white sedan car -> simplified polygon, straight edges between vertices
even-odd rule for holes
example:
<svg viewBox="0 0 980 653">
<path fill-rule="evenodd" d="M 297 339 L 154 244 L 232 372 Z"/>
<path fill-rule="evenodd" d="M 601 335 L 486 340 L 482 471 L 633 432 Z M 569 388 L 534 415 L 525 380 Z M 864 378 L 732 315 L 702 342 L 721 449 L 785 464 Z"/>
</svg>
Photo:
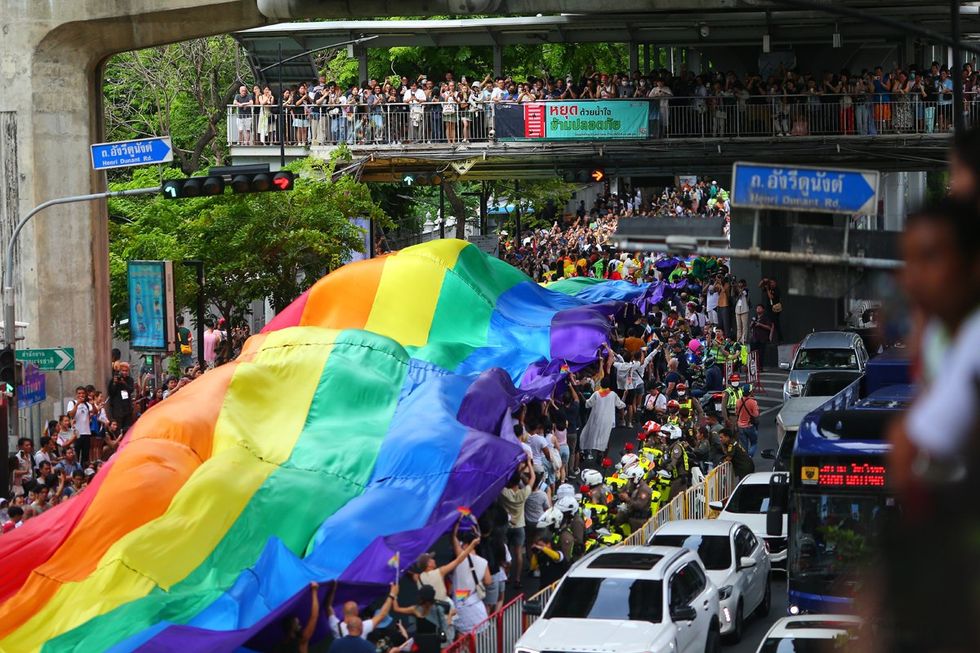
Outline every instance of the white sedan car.
<svg viewBox="0 0 980 653">
<path fill-rule="evenodd" d="M 786 617 L 778 620 L 770 629 L 758 648 L 756 653 L 833 653 L 850 649 L 846 642 L 853 642 L 857 637 L 862 621 L 858 617 L 843 615 L 817 615 L 810 615 Z"/>
<path fill-rule="evenodd" d="M 770 562 L 784 569 L 787 556 L 788 515 L 783 512 L 781 536 L 770 536 L 767 532 L 767 514 L 770 498 L 770 485 L 772 477 L 778 473 L 786 476 L 786 472 L 754 472 L 744 477 L 726 502 L 710 502 L 709 508 L 720 511 L 719 519 L 740 522 L 748 526 L 757 537 L 763 540 L 769 553 Z"/>
<path fill-rule="evenodd" d="M 766 548 L 746 525 L 727 520 L 694 519 L 672 521 L 661 526 L 651 537 L 650 544 L 657 546 L 680 546 L 697 553 L 712 583 L 719 588 L 719 601 L 721 613 L 721 634 L 735 643 L 741 639 L 746 615 L 767 616 L 771 606 L 770 563 Z"/>
<path fill-rule="evenodd" d="M 561 580 L 546 606 L 530 601 L 524 604 L 524 613 L 539 617 L 515 644 L 515 653 L 564 652 L 571 653 L 717 653 L 720 649 L 718 590 L 708 578 L 697 555 L 683 548 L 670 547 L 621 546 L 594 551 L 577 562 Z"/>
</svg>

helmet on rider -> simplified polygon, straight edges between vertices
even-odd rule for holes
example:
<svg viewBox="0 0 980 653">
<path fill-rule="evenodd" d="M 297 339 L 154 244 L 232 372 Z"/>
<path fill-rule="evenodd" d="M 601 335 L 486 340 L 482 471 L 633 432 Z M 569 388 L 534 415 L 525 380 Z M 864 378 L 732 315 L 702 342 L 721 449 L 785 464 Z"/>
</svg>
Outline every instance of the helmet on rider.
<svg viewBox="0 0 980 653">
<path fill-rule="evenodd" d="M 561 499 L 565 497 L 569 497 L 574 499 L 576 493 L 574 486 L 568 483 L 562 483 L 557 489 L 555 495 L 556 501 Z"/>
<path fill-rule="evenodd" d="M 628 453 L 623 455 L 620 462 L 620 469 L 624 470 L 632 466 L 637 464 L 639 462 L 639 458 L 636 454 L 632 453 Z"/>
<path fill-rule="evenodd" d="M 669 441 L 680 440 L 683 436 L 682 431 L 679 426 L 672 424 L 668 424 L 663 427 L 662 431 L 667 437 Z"/>
<path fill-rule="evenodd" d="M 603 484 L 603 476 L 599 471 L 592 469 L 585 469 L 581 475 L 582 483 L 592 488 Z"/>
<path fill-rule="evenodd" d="M 561 525 L 563 515 L 556 507 L 552 507 L 544 512 L 537 522 L 537 528 L 556 528 Z"/>
<path fill-rule="evenodd" d="M 730 374 L 729 381 L 730 385 L 734 387 L 738 387 L 740 383 L 740 376 L 736 373 Z"/>
<path fill-rule="evenodd" d="M 716 364 L 716 360 L 714 357 L 710 356 L 704 360 L 703 365 L 705 369 L 709 368 L 715 365 Z"/>
<path fill-rule="evenodd" d="M 668 412 L 675 413 L 679 410 L 679 403 L 675 400 L 671 400 L 667 402 L 667 408 Z M 662 429 L 666 427 L 662 427 L 661 431 Z"/>
<path fill-rule="evenodd" d="M 556 500 L 554 507 L 562 514 L 576 514 L 579 510 L 579 503 L 574 497 L 566 496 Z"/>
<path fill-rule="evenodd" d="M 676 387 L 677 396 L 682 397 L 686 396 L 687 392 L 687 385 L 684 383 L 678 383 Z"/>
<path fill-rule="evenodd" d="M 625 478 L 630 481 L 637 482 L 642 481 L 646 473 L 640 465 L 636 464 L 629 467 L 623 470 L 622 475 Z"/>
<path fill-rule="evenodd" d="M 651 420 L 644 423 L 642 427 L 642 432 L 648 435 L 652 435 L 656 434 L 661 430 L 661 426 L 656 421 Z"/>
</svg>

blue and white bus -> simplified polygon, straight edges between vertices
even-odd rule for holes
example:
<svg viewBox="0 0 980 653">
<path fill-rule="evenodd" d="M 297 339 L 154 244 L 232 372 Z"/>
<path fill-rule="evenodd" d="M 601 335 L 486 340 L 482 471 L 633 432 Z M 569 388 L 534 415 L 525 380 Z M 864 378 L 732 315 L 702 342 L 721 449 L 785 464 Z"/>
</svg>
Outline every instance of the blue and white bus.
<svg viewBox="0 0 980 653">
<path fill-rule="evenodd" d="M 889 489 L 886 457 L 889 447 L 886 434 L 889 422 L 911 401 L 913 388 L 908 382 L 908 361 L 891 353 L 869 361 L 865 374 L 804 418 L 800 424 L 792 453 L 789 475 L 774 475 L 768 522 L 774 529 L 781 526 L 781 513 L 788 511 L 788 605 L 790 614 L 850 612 L 854 597 L 860 587 L 861 573 L 877 548 L 885 523 L 896 510 L 895 500 Z"/>
</svg>

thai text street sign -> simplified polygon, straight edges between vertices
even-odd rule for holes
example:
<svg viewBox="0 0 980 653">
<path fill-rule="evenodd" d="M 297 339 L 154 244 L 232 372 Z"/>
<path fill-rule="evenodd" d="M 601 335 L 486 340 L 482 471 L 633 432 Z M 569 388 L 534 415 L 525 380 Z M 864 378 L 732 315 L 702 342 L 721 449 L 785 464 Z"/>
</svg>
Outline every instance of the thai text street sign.
<svg viewBox="0 0 980 653">
<path fill-rule="evenodd" d="M 91 156 L 94 170 L 101 170 L 164 163 L 173 161 L 173 152 L 170 138 L 165 136 L 110 143 L 100 143 L 91 145 Z"/>
<path fill-rule="evenodd" d="M 774 209 L 779 210 L 871 215 L 877 214 L 877 196 L 880 174 L 876 171 L 736 162 L 733 167 L 732 194 L 732 204 L 737 208 Z"/>
<path fill-rule="evenodd" d="M 17 360 L 23 361 L 34 365 L 42 371 L 73 371 L 75 367 L 74 349 L 68 347 L 32 349 L 15 350 Z"/>
</svg>

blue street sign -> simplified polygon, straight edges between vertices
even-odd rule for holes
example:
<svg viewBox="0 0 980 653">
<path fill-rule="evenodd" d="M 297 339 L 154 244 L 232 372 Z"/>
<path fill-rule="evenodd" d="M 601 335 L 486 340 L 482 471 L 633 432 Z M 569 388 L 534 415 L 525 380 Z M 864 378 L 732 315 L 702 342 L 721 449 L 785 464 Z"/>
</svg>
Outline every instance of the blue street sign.
<svg viewBox="0 0 980 653">
<path fill-rule="evenodd" d="M 98 170 L 164 163 L 173 161 L 173 151 L 169 136 L 158 137 L 111 143 L 101 143 L 91 145 L 91 153 L 94 170 Z"/>
<path fill-rule="evenodd" d="M 733 167 L 732 194 L 732 204 L 739 208 L 774 209 L 828 213 L 859 214 L 865 215 L 877 213 L 877 194 L 879 183 L 879 172 L 873 171 L 735 162 Z"/>
<path fill-rule="evenodd" d="M 17 387 L 16 396 L 19 408 L 24 409 L 35 404 L 42 402 L 46 399 L 46 386 L 45 375 L 37 366 L 30 363 L 25 363 L 23 370 L 23 384 Z"/>
</svg>

